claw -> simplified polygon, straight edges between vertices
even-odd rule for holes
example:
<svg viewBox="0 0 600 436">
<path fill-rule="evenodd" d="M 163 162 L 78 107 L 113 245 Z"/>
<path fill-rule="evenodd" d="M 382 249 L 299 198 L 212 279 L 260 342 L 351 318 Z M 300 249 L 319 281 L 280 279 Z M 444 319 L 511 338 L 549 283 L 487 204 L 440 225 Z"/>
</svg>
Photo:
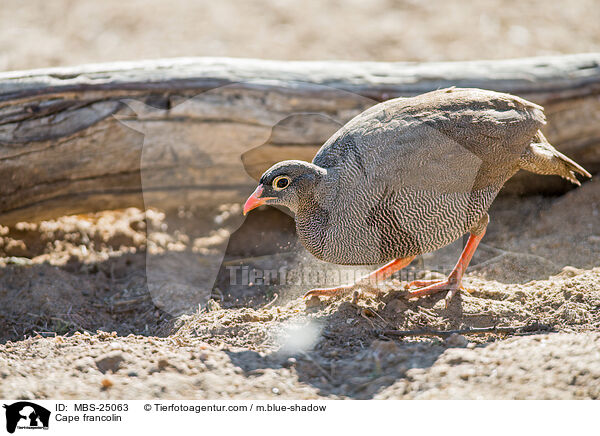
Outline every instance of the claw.
<svg viewBox="0 0 600 436">
<path fill-rule="evenodd" d="M 406 285 L 405 284 L 405 289 L 409 289 L 411 287 L 419 287 L 419 288 L 428 286 L 439 283 L 443 280 L 440 279 L 437 279 L 433 280 L 416 280 L 411 282 Z"/>
<path fill-rule="evenodd" d="M 354 286 L 342 286 L 338 287 L 319 289 L 313 289 L 307 292 L 303 297 L 305 299 L 316 296 L 317 297 L 329 297 L 349 294 L 354 290 Z"/>
<path fill-rule="evenodd" d="M 451 300 L 460 290 L 464 290 L 462 284 L 450 279 L 447 279 L 442 281 L 436 281 L 436 283 L 430 285 L 410 292 L 408 293 L 407 298 L 411 298 L 420 297 L 431 295 L 440 292 L 447 291 L 447 294 L 445 298 L 445 305 L 448 309 Z"/>
<path fill-rule="evenodd" d="M 332 288 L 316 289 L 311 290 L 306 293 L 303 298 L 318 297 L 329 297 L 349 294 L 359 290 L 363 293 L 379 296 L 386 292 L 377 287 L 377 283 L 390 277 L 394 272 L 403 268 L 411 262 L 415 256 L 410 257 L 395 259 L 377 270 L 362 278 L 352 285 L 346 285 Z"/>
<path fill-rule="evenodd" d="M 448 291 L 445 300 L 447 309 L 451 300 L 460 290 L 464 290 L 462 283 L 462 279 L 465 271 L 480 241 L 483 237 L 485 233 L 485 228 L 477 234 L 471 234 L 463 251 L 459 260 L 447 279 L 440 281 L 412 281 L 407 287 L 414 285 L 419 285 L 426 284 L 426 286 L 408 293 L 407 298 L 420 297 L 429 295 L 443 291 Z"/>
<path fill-rule="evenodd" d="M 462 290 L 464 290 L 464 286 L 459 286 L 457 287 L 449 290 L 445 297 L 445 308 L 448 309 L 451 301 L 454 296 Z"/>
<path fill-rule="evenodd" d="M 355 284 L 331 288 L 315 289 L 308 291 L 303 298 L 306 299 L 314 296 L 321 297 L 341 296 L 350 294 L 356 291 L 359 291 L 364 294 L 370 294 L 376 296 L 382 295 L 386 292 L 366 282 L 358 282 Z"/>
</svg>

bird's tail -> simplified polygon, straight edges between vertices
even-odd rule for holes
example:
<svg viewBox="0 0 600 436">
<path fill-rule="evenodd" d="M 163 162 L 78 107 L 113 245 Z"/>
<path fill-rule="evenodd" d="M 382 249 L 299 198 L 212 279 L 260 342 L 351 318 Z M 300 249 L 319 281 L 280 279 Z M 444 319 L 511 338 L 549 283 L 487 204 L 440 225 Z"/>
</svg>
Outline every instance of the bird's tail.
<svg viewBox="0 0 600 436">
<path fill-rule="evenodd" d="M 545 175 L 558 175 L 579 186 L 581 184 L 575 175 L 578 174 L 588 178 L 592 178 L 591 174 L 578 164 L 557 150 L 551 145 L 539 130 L 532 142 L 520 157 L 519 164 L 522 169 L 535 173 Z"/>
</svg>

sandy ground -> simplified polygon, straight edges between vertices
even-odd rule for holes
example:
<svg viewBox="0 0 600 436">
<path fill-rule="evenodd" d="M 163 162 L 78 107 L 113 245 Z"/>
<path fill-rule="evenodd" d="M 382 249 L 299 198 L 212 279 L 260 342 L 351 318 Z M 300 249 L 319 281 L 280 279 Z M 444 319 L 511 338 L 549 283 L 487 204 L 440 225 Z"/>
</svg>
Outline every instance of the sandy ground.
<svg viewBox="0 0 600 436">
<path fill-rule="evenodd" d="M 553 1 L 543 0 L 489 0 L 484 2 L 475 0 L 309 0 L 300 2 L 288 0 L 239 1 L 133 0 L 84 0 L 3 0 L 0 4 L 0 70 L 21 69 L 98 62 L 182 56 L 225 56 L 279 59 L 330 59 L 414 61 L 486 59 L 600 51 L 600 8 L 596 0 Z"/>
<path fill-rule="evenodd" d="M 203 240 L 207 251 L 238 217 L 215 210 L 212 231 L 205 215 L 186 220 L 189 230 L 169 230 L 179 220 L 154 211 L 128 210 L 73 217 L 5 230 L 1 245 L 3 267 L 0 271 L 0 335 L 6 342 L 0 346 L 0 397 L 197 398 L 597 398 L 600 394 L 600 226 L 600 181 L 592 181 L 560 197 L 499 198 L 492 208 L 490 228 L 467 276 L 465 292 L 446 309 L 440 295 L 414 301 L 405 299 L 403 274 L 385 283 L 389 292 L 382 300 L 349 297 L 332 301 L 304 301 L 299 297 L 307 288 L 300 285 L 231 285 L 229 271 L 221 269 L 208 305 L 178 316 L 164 312 L 148 292 L 145 269 L 156 253 L 193 252 Z M 265 268 L 323 266 L 296 244 L 290 218 L 272 209 L 254 212 L 230 237 L 225 262 Z M 414 262 L 407 272 L 415 276 L 436 275 L 434 265 L 451 265 L 459 249 L 458 244 Z M 393 331 L 445 330 L 512 327 L 512 330 L 442 337 L 422 335 L 399 337 Z M 239 205 L 226 210 L 239 213 Z M 195 237 L 209 232 L 213 237 Z M 146 228 L 163 229 L 147 233 Z"/>
<path fill-rule="evenodd" d="M 270 269 L 332 268 L 315 260 L 298 245 L 290 217 L 271 209 L 255 211 L 242 221 L 239 205 L 224 205 L 218 210 L 184 210 L 174 214 L 132 209 L 69 217 L 36 224 L 24 223 L 14 228 L 0 228 L 0 398 L 599 398 L 600 392 L 600 182 L 596 179 L 560 197 L 498 198 L 490 213 L 492 222 L 467 274 L 466 291 L 446 309 L 439 296 L 412 302 L 405 299 L 404 286 L 408 278 L 440 275 L 455 263 L 462 242 L 416 260 L 406 271 L 386 283 L 389 292 L 382 300 L 348 298 L 332 301 L 302 301 L 307 285 L 231 283 L 228 266 Z M 3 0 L 0 6 L 0 70 L 172 56 L 235 56 L 286 59 L 447 60 L 515 57 L 600 50 L 600 10 L 594 0 L 564 2 L 532 1 L 360 1 L 256 2 L 112 1 L 32 1 Z M 193 284 L 154 292 L 155 278 L 147 275 L 168 266 L 168 278 L 188 278 L 196 262 L 217 257 L 222 246 L 228 249 L 215 283 L 196 305 Z M 415 334 L 423 329 L 463 331 L 449 337 Z M 467 328 L 497 329 L 486 333 L 466 334 Z M 393 331 L 411 331 L 407 337 Z"/>
</svg>

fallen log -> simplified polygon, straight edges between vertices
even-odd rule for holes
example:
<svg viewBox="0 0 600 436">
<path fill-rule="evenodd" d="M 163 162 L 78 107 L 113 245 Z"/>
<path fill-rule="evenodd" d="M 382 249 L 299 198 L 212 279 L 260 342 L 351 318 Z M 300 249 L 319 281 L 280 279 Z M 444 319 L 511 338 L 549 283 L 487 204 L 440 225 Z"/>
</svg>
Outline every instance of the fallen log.
<svg viewBox="0 0 600 436">
<path fill-rule="evenodd" d="M 0 73 L 0 224 L 11 225 L 21 221 L 37 221 L 63 215 L 135 206 L 150 206 L 166 209 L 192 205 L 210 206 L 222 203 L 243 201 L 264 169 L 280 159 L 297 158 L 310 160 L 320 145 L 347 120 L 377 102 L 400 96 L 410 96 L 448 86 L 478 87 L 514 93 L 544 106 L 549 120 L 544 132 L 556 147 L 595 173 L 600 171 L 600 53 L 514 60 L 441 63 L 289 62 L 238 59 L 194 58 L 92 65 L 76 67 Z M 559 191 L 567 186 L 559 179 L 522 173 L 506 186 L 505 192 L 532 193 Z"/>
</svg>

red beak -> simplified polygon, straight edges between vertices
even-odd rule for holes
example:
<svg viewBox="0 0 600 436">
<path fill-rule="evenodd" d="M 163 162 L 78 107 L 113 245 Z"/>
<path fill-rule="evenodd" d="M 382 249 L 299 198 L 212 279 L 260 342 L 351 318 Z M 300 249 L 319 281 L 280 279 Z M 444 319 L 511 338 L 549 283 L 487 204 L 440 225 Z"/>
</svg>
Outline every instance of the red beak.
<svg viewBox="0 0 600 436">
<path fill-rule="evenodd" d="M 250 211 L 264 204 L 269 200 L 275 199 L 275 197 L 265 197 L 261 198 L 263 191 L 263 185 L 259 184 L 257 188 L 247 200 L 244 206 L 243 211 L 243 215 L 246 215 Z"/>
</svg>

